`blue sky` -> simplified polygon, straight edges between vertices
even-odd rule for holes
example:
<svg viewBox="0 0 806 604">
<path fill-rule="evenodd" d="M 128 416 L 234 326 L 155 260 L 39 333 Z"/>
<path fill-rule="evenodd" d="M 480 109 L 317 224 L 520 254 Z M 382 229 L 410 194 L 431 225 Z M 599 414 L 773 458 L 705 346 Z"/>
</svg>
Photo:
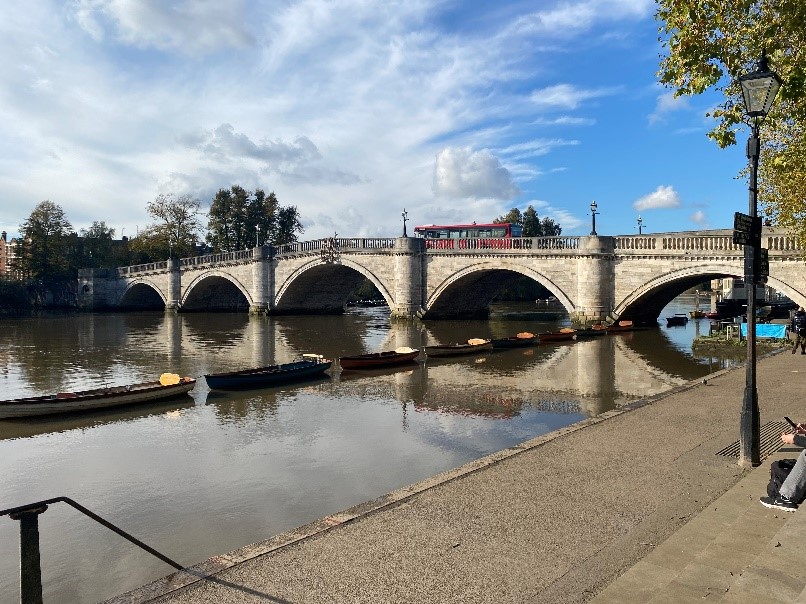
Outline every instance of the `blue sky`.
<svg viewBox="0 0 806 604">
<path fill-rule="evenodd" d="M 598 203 L 597 230 L 601 235 L 636 234 L 639 213 L 646 232 L 732 227 L 734 211 L 747 211 L 747 185 L 735 177 L 745 164 L 743 144 L 723 151 L 705 137 L 712 124 L 705 114 L 719 100 L 712 96 L 676 100 L 656 82 L 660 48 L 653 0 L 544 0 L 495 2 L 436 0 L 11 0 L 0 26 L 3 67 L 0 78 L 0 228 L 14 235 L 38 202 L 48 199 L 62 206 L 76 231 L 102 219 L 120 235 L 132 235 L 151 222 L 144 207 L 160 193 L 193 194 L 206 211 L 216 190 L 236 184 L 275 192 L 282 205 L 297 205 L 306 229 L 302 240 L 330 236 L 398 236 L 402 231 L 401 211 L 408 211 L 409 225 L 488 221 L 514 207 L 534 206 L 539 216 L 552 218 L 571 236 L 590 232 L 590 202 Z"/>
</svg>

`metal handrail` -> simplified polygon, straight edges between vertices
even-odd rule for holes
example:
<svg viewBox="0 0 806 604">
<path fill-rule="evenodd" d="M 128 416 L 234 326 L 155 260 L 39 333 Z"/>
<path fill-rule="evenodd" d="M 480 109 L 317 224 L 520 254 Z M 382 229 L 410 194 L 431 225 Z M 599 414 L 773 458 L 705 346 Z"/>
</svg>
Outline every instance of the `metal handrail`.
<svg viewBox="0 0 806 604">
<path fill-rule="evenodd" d="M 20 603 L 25 604 L 42 604 L 42 591 L 39 546 L 38 515 L 45 512 L 50 504 L 64 502 L 149 553 L 180 571 L 186 568 L 131 535 L 68 497 L 61 496 L 0 511 L 0 517 L 8 515 L 11 519 L 20 521 L 20 546 L 21 564 Z"/>
</svg>

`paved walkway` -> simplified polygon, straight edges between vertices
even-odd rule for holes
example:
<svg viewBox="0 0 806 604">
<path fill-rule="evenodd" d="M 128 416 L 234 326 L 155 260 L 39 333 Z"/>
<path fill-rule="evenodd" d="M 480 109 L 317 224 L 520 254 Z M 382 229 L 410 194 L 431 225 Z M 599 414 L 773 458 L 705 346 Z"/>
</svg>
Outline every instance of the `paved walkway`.
<svg viewBox="0 0 806 604">
<path fill-rule="evenodd" d="M 168 603 L 231 602 L 330 603 L 336 602 L 411 603 L 653 602 L 806 602 L 806 508 L 793 514 L 769 510 L 758 503 L 767 482 L 770 459 L 795 456 L 796 450 L 782 450 L 751 471 L 739 469 L 736 458 L 715 454 L 737 440 L 745 370 L 722 371 L 666 394 L 589 420 L 487 457 L 290 532 L 204 562 L 110 601 L 118 603 L 151 601 Z M 806 360 L 799 355 L 779 354 L 759 360 L 758 385 L 762 425 L 788 416 L 806 421 Z"/>
</svg>

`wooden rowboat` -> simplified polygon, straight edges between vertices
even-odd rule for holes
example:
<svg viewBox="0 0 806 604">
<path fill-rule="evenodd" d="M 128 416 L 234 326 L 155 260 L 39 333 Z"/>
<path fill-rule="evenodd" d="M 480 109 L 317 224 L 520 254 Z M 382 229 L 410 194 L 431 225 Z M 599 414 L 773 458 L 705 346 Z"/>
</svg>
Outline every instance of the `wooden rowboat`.
<svg viewBox="0 0 806 604">
<path fill-rule="evenodd" d="M 586 339 L 588 338 L 606 335 L 608 331 L 607 326 L 600 324 L 596 324 L 589 327 L 576 330 L 576 339 Z"/>
<path fill-rule="evenodd" d="M 205 380 L 211 390 L 243 390 L 297 382 L 321 376 L 331 365 L 331 361 L 324 359 L 320 355 L 312 354 L 304 354 L 302 360 L 289 363 L 215 374 L 204 374 Z"/>
<path fill-rule="evenodd" d="M 467 341 L 467 343 L 457 343 L 442 345 L 426 346 L 424 349 L 427 356 L 432 357 L 446 357 L 471 354 L 492 349 L 492 342 L 489 340 L 475 338 Z"/>
<path fill-rule="evenodd" d="M 539 334 L 539 339 L 540 343 L 565 341 L 572 340 L 577 330 L 570 328 L 563 328 L 555 332 L 548 332 Z"/>
<path fill-rule="evenodd" d="M 535 344 L 536 336 L 535 334 L 528 332 L 520 332 L 515 336 L 499 339 L 495 339 L 491 340 L 492 347 L 497 349 L 500 348 L 515 348 L 532 346 Z"/>
<path fill-rule="evenodd" d="M 688 316 L 684 313 L 676 313 L 675 315 L 666 318 L 667 323 L 667 327 L 674 326 L 683 326 L 687 324 L 688 320 Z"/>
<path fill-rule="evenodd" d="M 414 362 L 419 354 L 419 350 L 414 349 L 407 347 L 400 347 L 393 351 L 389 351 L 359 355 L 345 356 L 339 358 L 339 362 L 343 370 L 356 369 L 365 369 L 385 367 Z"/>
<path fill-rule="evenodd" d="M 196 380 L 189 377 L 180 378 L 177 374 L 163 374 L 160 380 L 129 385 L 113 386 L 73 392 L 61 392 L 56 394 L 0 401 L 0 419 L 21 418 L 85 411 L 152 402 L 186 394 L 194 387 Z"/>
<path fill-rule="evenodd" d="M 629 320 L 621 320 L 616 323 L 608 326 L 607 327 L 608 333 L 618 333 L 629 332 L 634 330 L 634 326 L 633 321 Z"/>
</svg>

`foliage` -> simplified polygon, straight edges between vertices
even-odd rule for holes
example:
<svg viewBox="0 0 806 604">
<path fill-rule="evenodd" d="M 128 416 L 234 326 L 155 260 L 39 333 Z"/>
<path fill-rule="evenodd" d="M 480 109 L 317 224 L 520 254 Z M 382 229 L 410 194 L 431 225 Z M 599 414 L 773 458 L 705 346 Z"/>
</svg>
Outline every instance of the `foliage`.
<svg viewBox="0 0 806 604">
<path fill-rule="evenodd" d="M 800 51 L 806 41 L 806 3 L 799 0 L 658 0 L 657 18 L 660 23 L 660 40 L 665 50 L 658 73 L 661 83 L 674 89 L 675 97 L 697 95 L 711 89 L 723 94 L 724 100 L 706 115 L 716 120 L 715 126 L 708 134 L 721 148 L 735 144 L 737 131 L 749 120 L 744 114 L 744 106 L 738 79 L 741 75 L 754 71 L 762 52 L 766 52 L 770 67 L 784 80 L 776 103 L 761 124 L 762 149 L 759 173 L 759 199 L 765 213 L 779 224 L 790 228 L 806 243 L 806 224 L 802 219 L 806 209 L 803 178 L 806 153 L 803 137 L 806 120 L 806 54 Z"/>
<path fill-rule="evenodd" d="M 166 232 L 154 224 L 139 231 L 137 235 L 129 240 L 128 247 L 128 263 L 133 265 L 138 264 L 142 264 L 166 258 L 169 248 Z"/>
<path fill-rule="evenodd" d="M 151 217 L 159 222 L 148 226 L 137 238 L 143 237 L 144 248 L 152 249 L 156 255 L 151 259 L 189 256 L 193 255 L 201 226 L 198 219 L 200 207 L 200 201 L 187 194 L 177 197 L 172 194 L 160 194 L 153 202 L 149 202 L 146 209 Z M 145 242 L 146 237 L 151 238 L 149 242 Z"/>
<path fill-rule="evenodd" d="M 26 287 L 22 282 L 9 279 L 0 279 L 0 314 L 9 314 L 18 313 L 30 310 L 31 306 L 31 302 Z"/>
<path fill-rule="evenodd" d="M 115 229 L 107 227 L 105 222 L 94 221 L 89 228 L 80 230 L 81 238 L 73 260 L 78 268 L 94 268 L 115 266 L 117 259 L 113 244 Z"/>
<path fill-rule="evenodd" d="M 522 225 L 523 231 L 522 236 L 527 237 L 540 237 L 559 236 L 562 230 L 561 226 L 553 221 L 551 218 L 546 217 L 541 220 L 532 205 L 529 205 L 523 213 L 517 208 L 512 208 L 508 213 L 493 220 L 494 223 L 510 223 Z"/>
<path fill-rule="evenodd" d="M 279 245 L 294 243 L 298 241 L 297 233 L 303 233 L 304 229 L 301 223 L 299 213 L 296 206 L 289 206 L 280 208 L 277 214 L 277 226 L 275 235 L 272 244 Z"/>
<path fill-rule="evenodd" d="M 71 241 L 69 237 L 72 227 L 61 207 L 49 200 L 39 202 L 26 221 L 21 224 L 14 270 L 23 277 L 38 280 L 64 280 L 71 278 L 69 258 L 74 251 L 70 246 Z M 75 247 L 75 236 L 72 240 Z"/>
<path fill-rule="evenodd" d="M 261 244 L 279 245 L 297 241 L 297 234 L 304 230 L 299 218 L 299 214 L 295 206 L 281 207 L 274 193 L 266 194 L 261 188 L 252 193 L 235 184 L 230 190 L 220 189 L 212 201 L 209 216 L 207 241 L 215 251 L 235 251 Z"/>
</svg>

